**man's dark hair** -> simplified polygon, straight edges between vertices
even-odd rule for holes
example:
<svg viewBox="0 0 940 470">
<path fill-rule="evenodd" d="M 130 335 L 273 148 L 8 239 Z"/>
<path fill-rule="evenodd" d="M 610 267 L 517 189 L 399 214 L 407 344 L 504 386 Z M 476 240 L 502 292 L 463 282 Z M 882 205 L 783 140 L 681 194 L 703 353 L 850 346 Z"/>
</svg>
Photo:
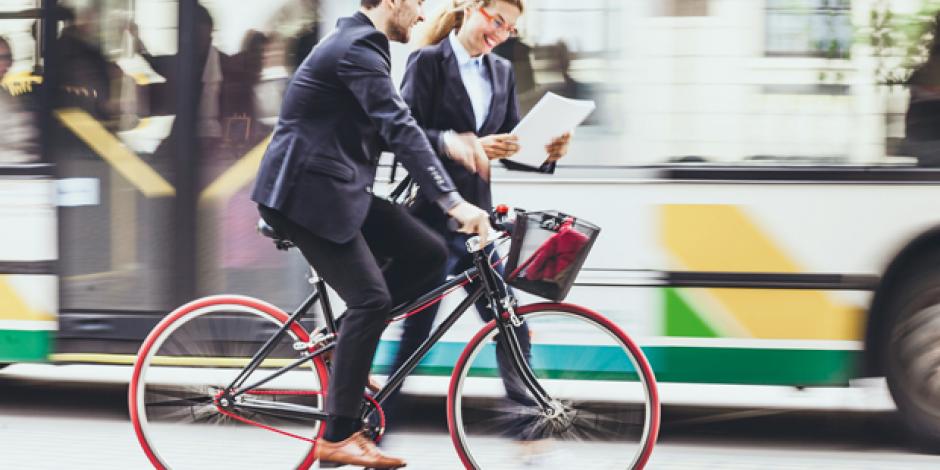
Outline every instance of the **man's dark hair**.
<svg viewBox="0 0 940 470">
<path fill-rule="evenodd" d="M 361 6 L 367 9 L 375 8 L 376 7 L 380 5 L 382 0 L 361 0 Z"/>
</svg>

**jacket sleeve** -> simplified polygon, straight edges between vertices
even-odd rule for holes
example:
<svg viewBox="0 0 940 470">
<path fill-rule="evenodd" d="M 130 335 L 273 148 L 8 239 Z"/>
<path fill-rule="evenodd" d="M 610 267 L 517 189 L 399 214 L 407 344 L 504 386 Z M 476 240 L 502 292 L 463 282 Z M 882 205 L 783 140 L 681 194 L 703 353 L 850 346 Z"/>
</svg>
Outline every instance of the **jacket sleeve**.
<svg viewBox="0 0 940 470">
<path fill-rule="evenodd" d="M 508 82 L 507 86 L 509 103 L 508 102 L 506 117 L 500 129 L 499 133 L 509 133 L 516 127 L 521 119 L 516 91 L 515 77 L 511 66 L 508 75 Z M 515 162 L 510 159 L 500 159 L 500 163 L 509 170 L 545 173 L 550 174 L 554 174 L 556 166 L 554 162 L 541 164 L 543 165 L 537 167 Z"/>
<path fill-rule="evenodd" d="M 456 188 L 434 152 L 424 132 L 418 125 L 406 104 L 399 94 L 391 78 L 387 49 L 381 46 L 381 32 L 356 40 L 337 64 L 337 76 L 347 87 L 376 127 L 378 132 L 392 151 L 416 180 L 430 200 L 439 201 L 443 199 L 453 201 L 452 193 L 456 194 Z"/>
<path fill-rule="evenodd" d="M 429 127 L 434 107 L 434 84 L 437 80 L 436 73 L 437 69 L 433 56 L 421 50 L 417 50 L 409 56 L 406 70 L 401 87 L 401 94 L 417 123 L 424 131 L 430 143 L 438 155 L 444 155 L 443 145 L 441 141 L 442 133 L 448 129 L 433 129 Z"/>
</svg>

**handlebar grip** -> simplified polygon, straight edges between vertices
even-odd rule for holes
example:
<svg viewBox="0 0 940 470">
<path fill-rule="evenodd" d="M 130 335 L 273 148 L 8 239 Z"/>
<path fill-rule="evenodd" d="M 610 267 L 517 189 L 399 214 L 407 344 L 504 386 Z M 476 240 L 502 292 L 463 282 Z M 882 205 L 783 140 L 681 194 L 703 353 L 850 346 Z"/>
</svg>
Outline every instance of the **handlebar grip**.
<svg viewBox="0 0 940 470">
<path fill-rule="evenodd" d="M 490 225 L 499 233 L 513 233 L 514 224 L 514 220 L 510 217 L 511 209 L 503 204 L 499 204 L 490 212 Z M 449 216 L 446 223 L 447 230 L 454 232 L 458 232 L 460 228 L 459 221 Z M 516 212 L 523 211 L 517 207 Z"/>
<path fill-rule="evenodd" d="M 490 233 L 496 233 L 500 234 L 505 233 L 513 233 L 514 223 L 512 220 L 497 217 L 490 217 L 490 225 L 495 231 Z M 446 226 L 449 231 L 454 232 L 458 232 L 460 227 L 456 219 L 448 218 Z"/>
<path fill-rule="evenodd" d="M 491 229 L 487 236 L 487 243 L 481 245 L 479 235 L 472 236 L 467 240 L 466 245 L 469 254 L 480 251 L 486 246 L 498 240 L 505 235 L 505 232 Z"/>
</svg>

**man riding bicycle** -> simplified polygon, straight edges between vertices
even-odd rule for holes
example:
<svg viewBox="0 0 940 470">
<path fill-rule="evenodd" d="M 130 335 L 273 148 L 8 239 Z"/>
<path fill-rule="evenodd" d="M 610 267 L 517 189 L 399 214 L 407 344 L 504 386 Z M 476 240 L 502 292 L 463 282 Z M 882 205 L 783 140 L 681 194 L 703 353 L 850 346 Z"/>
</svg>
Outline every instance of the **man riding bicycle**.
<svg viewBox="0 0 940 470">
<path fill-rule="evenodd" d="M 490 230 L 487 213 L 461 199 L 423 132 L 416 124 L 390 77 L 389 40 L 408 43 L 411 28 L 423 19 L 422 0 L 361 0 L 361 7 L 355 16 L 339 19 L 336 30 L 322 40 L 301 65 L 289 85 L 272 142 L 264 155 L 252 197 L 266 223 L 293 241 L 320 276 L 332 286 L 347 305 L 338 338 L 326 408 L 330 418 L 318 450 L 320 460 L 375 468 L 395 468 L 405 466 L 404 460 L 384 455 L 360 431 L 362 423 L 357 417 L 372 360 L 391 308 L 433 287 L 442 277 L 447 251 L 441 238 L 394 204 L 371 194 L 381 151 L 393 151 L 421 186 L 426 196 L 460 224 L 463 231 L 486 236 Z M 377 259 L 390 260 L 382 270 Z"/>
</svg>

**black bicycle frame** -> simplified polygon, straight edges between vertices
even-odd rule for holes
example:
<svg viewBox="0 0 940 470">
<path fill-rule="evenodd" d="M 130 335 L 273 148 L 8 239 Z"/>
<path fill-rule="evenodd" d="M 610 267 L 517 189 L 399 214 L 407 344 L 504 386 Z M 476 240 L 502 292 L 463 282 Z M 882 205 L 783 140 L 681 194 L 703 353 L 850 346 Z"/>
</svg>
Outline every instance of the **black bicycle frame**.
<svg viewBox="0 0 940 470">
<path fill-rule="evenodd" d="M 267 342 L 254 355 L 247 365 L 232 382 L 227 388 L 227 390 L 236 390 L 240 389 L 245 380 L 254 372 L 271 351 L 276 343 L 291 326 L 296 321 L 306 313 L 313 305 L 320 296 L 321 292 L 326 292 L 322 281 L 317 281 L 314 292 L 310 294 L 289 318 Z M 290 368 L 282 368 L 281 374 L 297 366 L 287 366 Z M 327 295 L 321 296 L 325 299 Z"/>
<path fill-rule="evenodd" d="M 242 395 L 268 382 L 334 348 L 338 322 L 334 316 L 327 296 L 325 283 L 319 279 L 314 282 L 315 290 L 253 357 L 228 388 L 232 398 Z M 376 403 L 382 404 L 417 367 L 420 362 L 430 350 L 470 307 L 482 296 L 486 296 L 493 312 L 505 312 L 499 301 L 509 298 L 505 285 L 491 265 L 484 250 L 473 253 L 475 266 L 414 301 L 395 308 L 390 316 L 394 318 L 437 301 L 444 293 L 474 279 L 481 281 L 403 364 L 389 376 L 388 381 L 374 397 Z M 278 339 L 315 304 L 317 300 L 321 300 L 326 331 L 331 337 L 322 347 L 273 372 L 262 379 L 248 386 L 241 386 L 270 353 Z M 551 398 L 537 380 L 527 361 L 513 329 L 512 316 L 495 314 L 497 327 L 506 340 L 511 352 L 513 367 L 541 407 L 546 410 L 551 410 Z M 266 413 L 325 420 L 329 415 L 317 408 L 294 404 L 277 402 L 249 402 L 241 401 L 235 407 Z M 366 419 L 376 408 L 372 402 L 365 401 L 361 414 L 362 419 Z"/>
<path fill-rule="evenodd" d="M 403 383 L 406 377 L 410 375 L 433 346 L 477 300 L 483 293 L 484 288 L 479 286 L 473 290 L 419 347 L 405 362 L 401 367 L 390 375 L 387 382 L 374 398 L 380 405 L 395 390 Z"/>
<path fill-rule="evenodd" d="M 525 355 L 514 331 L 513 319 L 515 306 L 510 303 L 506 305 L 499 305 L 499 300 L 510 300 L 508 293 L 504 291 L 506 285 L 489 263 L 488 259 L 480 253 L 474 260 L 477 270 L 482 273 L 481 278 L 483 286 L 487 292 L 491 310 L 496 318 L 496 325 L 510 348 L 514 371 L 519 375 L 542 409 L 549 412 L 552 408 L 551 398 L 545 390 L 538 382 L 533 371 L 525 359 Z"/>
</svg>

